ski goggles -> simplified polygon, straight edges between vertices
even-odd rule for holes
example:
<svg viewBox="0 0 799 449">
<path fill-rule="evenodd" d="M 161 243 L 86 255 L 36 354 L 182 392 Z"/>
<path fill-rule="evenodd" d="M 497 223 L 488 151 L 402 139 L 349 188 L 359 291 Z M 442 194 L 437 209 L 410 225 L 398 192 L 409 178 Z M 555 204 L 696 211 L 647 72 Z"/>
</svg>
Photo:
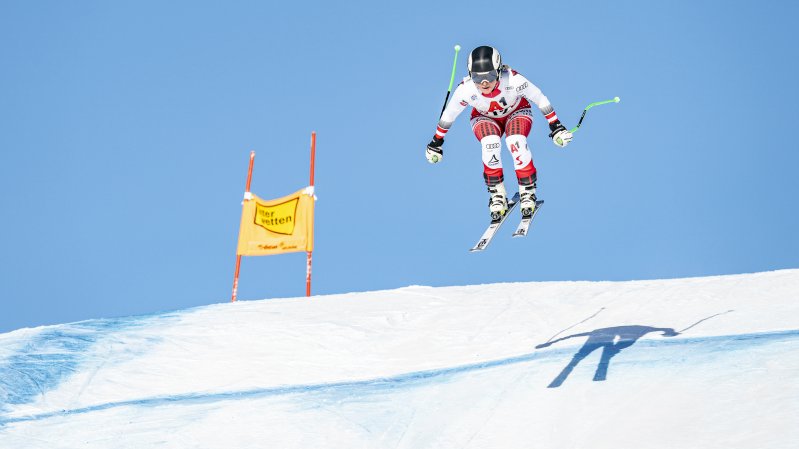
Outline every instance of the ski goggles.
<svg viewBox="0 0 799 449">
<path fill-rule="evenodd" d="M 481 84 L 483 81 L 492 82 L 498 79 L 498 73 L 495 71 L 489 71 L 491 72 L 471 73 L 471 77 L 472 81 L 476 84 Z"/>
</svg>

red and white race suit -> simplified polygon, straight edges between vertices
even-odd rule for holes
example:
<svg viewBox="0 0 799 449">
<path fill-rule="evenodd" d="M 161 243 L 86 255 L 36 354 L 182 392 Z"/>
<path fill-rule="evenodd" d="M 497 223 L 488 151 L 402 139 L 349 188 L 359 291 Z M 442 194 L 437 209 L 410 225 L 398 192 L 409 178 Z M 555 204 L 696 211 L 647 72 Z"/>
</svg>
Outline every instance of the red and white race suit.
<svg viewBox="0 0 799 449">
<path fill-rule="evenodd" d="M 536 105 L 549 123 L 559 120 L 549 101 L 539 88 L 522 75 L 506 66 L 502 66 L 499 81 L 494 91 L 487 95 L 483 94 L 472 81 L 470 77 L 464 78 L 454 92 L 439 121 L 435 136 L 443 139 L 455 120 L 468 105 L 472 107 L 471 120 L 472 130 L 482 146 L 483 172 L 486 184 L 490 186 L 500 183 L 504 180 L 501 158 L 501 135 L 506 134 L 506 144 L 514 160 L 514 168 L 520 185 L 530 185 L 535 183 L 536 171 L 527 142 L 533 121 L 530 102 Z"/>
</svg>

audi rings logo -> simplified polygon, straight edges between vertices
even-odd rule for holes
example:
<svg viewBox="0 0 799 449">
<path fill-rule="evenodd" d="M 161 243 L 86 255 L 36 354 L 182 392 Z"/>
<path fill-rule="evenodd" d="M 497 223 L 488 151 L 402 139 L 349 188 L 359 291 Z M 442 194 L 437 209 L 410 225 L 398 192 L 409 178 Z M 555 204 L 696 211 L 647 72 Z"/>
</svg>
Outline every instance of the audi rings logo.
<svg viewBox="0 0 799 449">
<path fill-rule="evenodd" d="M 492 144 L 487 144 L 485 148 L 488 150 L 496 149 L 500 148 L 500 143 L 490 143 Z"/>
</svg>

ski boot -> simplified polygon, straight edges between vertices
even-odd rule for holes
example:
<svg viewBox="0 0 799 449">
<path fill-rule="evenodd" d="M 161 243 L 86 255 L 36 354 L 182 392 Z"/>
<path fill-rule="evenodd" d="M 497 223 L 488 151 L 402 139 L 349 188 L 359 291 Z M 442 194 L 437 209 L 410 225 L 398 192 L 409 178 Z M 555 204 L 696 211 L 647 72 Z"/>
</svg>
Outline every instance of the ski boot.
<svg viewBox="0 0 799 449">
<path fill-rule="evenodd" d="M 503 183 L 492 186 L 488 186 L 488 191 L 490 195 L 489 204 L 489 209 L 492 221 L 499 221 L 508 209 L 507 194 Z"/>
<path fill-rule="evenodd" d="M 519 205 L 522 217 L 527 218 L 532 216 L 536 206 L 537 199 L 535 194 L 536 190 L 536 184 L 530 185 L 519 185 L 520 201 Z"/>
</svg>

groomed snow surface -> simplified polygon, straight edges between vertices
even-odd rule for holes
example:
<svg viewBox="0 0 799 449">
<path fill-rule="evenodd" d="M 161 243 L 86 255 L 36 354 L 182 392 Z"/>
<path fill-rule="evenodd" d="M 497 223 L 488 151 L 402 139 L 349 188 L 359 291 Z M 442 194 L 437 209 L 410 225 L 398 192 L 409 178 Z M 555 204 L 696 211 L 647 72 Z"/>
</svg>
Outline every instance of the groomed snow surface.
<svg viewBox="0 0 799 449">
<path fill-rule="evenodd" d="M 303 298 L 228 303 L 154 316 L 99 320 L 22 330 L 0 335 L 0 448 L 414 448 L 797 448 L 799 427 L 799 269 L 772 272 L 703 278 L 621 282 L 538 282 L 439 288 L 413 286 L 395 290 Z"/>
</svg>

